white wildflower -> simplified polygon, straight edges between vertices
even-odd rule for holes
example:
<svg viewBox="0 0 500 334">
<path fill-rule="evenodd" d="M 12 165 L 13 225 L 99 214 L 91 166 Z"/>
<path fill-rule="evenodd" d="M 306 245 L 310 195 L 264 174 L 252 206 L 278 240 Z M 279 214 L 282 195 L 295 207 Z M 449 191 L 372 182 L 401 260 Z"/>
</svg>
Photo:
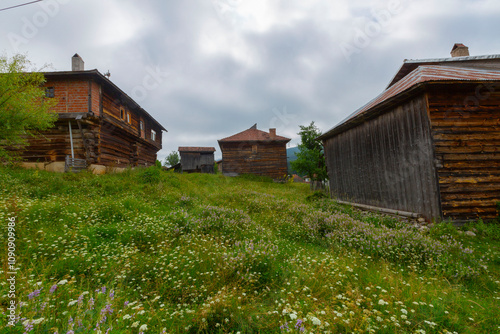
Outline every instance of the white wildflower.
<svg viewBox="0 0 500 334">
<path fill-rule="evenodd" d="M 130 326 L 133 327 L 134 327 L 134 328 L 138 326 L 140 323 L 141 322 L 137 321 L 135 322 Z"/>
<path fill-rule="evenodd" d="M 147 325 L 145 324 L 143 325 L 139 328 L 140 333 L 141 332 L 143 332 L 147 330 Z"/>
<path fill-rule="evenodd" d="M 297 319 L 297 315 L 294 313 L 290 313 L 289 315 L 291 319 L 292 320 L 293 320 Z"/>
<path fill-rule="evenodd" d="M 64 279 L 60 281 L 56 284 L 59 285 L 63 285 L 67 283 L 68 281 L 65 279 Z"/>
</svg>

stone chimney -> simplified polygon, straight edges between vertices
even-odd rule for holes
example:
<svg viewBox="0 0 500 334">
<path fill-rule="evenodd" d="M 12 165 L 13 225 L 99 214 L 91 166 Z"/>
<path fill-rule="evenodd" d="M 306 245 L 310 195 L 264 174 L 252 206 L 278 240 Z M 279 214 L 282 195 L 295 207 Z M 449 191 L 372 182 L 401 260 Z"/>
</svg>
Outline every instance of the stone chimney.
<svg viewBox="0 0 500 334">
<path fill-rule="evenodd" d="M 270 139 L 275 139 L 276 137 L 276 128 L 271 128 L 269 129 Z"/>
<path fill-rule="evenodd" d="M 72 58 L 72 71 L 84 71 L 84 62 L 82 58 L 77 54 L 75 54 Z"/>
<path fill-rule="evenodd" d="M 458 57 L 469 56 L 469 52 L 468 47 L 461 43 L 455 43 L 450 53 L 452 57 Z"/>
</svg>

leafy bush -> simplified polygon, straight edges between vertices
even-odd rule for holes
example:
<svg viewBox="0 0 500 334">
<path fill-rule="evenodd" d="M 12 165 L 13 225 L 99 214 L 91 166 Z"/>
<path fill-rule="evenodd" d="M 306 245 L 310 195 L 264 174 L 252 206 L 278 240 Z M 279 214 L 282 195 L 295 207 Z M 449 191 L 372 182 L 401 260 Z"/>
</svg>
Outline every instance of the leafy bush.
<svg viewBox="0 0 500 334">
<path fill-rule="evenodd" d="M 142 182 L 142 183 L 151 184 L 155 184 L 160 182 L 161 178 L 161 169 L 156 166 L 152 166 L 142 170 L 139 174 L 139 177 Z"/>
</svg>

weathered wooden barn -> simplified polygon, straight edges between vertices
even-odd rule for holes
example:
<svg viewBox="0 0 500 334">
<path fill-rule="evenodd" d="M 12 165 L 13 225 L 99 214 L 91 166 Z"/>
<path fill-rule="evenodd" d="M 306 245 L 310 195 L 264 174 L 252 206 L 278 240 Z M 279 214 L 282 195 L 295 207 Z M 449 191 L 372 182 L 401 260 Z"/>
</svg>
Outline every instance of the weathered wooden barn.
<svg viewBox="0 0 500 334">
<path fill-rule="evenodd" d="M 223 166 L 222 172 L 226 175 L 253 174 L 263 176 L 268 176 L 274 179 L 283 179 L 287 174 L 287 164 L 286 145 L 291 139 L 280 136 L 276 134 L 276 129 L 270 129 L 269 133 L 257 129 L 257 124 L 244 131 L 218 141 L 220 147 L 222 152 Z"/>
<path fill-rule="evenodd" d="M 181 163 L 181 167 L 183 172 L 194 173 L 214 173 L 214 152 L 217 150 L 213 147 L 179 147 L 178 149 L 180 156 Z"/>
<path fill-rule="evenodd" d="M 59 116 L 54 128 L 48 130 L 39 136 L 29 139 L 29 145 L 22 155 L 25 166 L 57 171 L 63 171 L 68 160 L 81 159 L 94 170 L 100 170 L 153 165 L 156 160 L 156 155 L 162 146 L 162 132 L 167 130 L 130 97 L 97 70 L 84 70 L 84 62 L 76 53 L 72 59 L 72 71 L 43 73 L 46 79 L 46 97 L 59 100 L 55 110 Z"/>
<path fill-rule="evenodd" d="M 385 91 L 339 124 L 319 137 L 323 141 L 330 182 L 331 196 L 342 201 L 374 207 L 384 210 L 395 210 L 404 214 L 418 214 L 429 220 L 444 220 L 465 221 L 479 218 L 488 219 L 497 217 L 496 203 L 500 201 L 500 55 L 469 57 L 465 45 L 455 44 L 451 58 L 423 60 L 406 60 Z"/>
</svg>

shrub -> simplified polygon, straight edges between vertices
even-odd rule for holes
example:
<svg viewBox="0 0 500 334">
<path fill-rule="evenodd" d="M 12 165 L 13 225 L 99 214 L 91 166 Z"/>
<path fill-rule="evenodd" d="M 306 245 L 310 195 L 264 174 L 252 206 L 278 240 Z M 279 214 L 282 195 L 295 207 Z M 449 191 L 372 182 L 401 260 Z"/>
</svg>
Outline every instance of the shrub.
<svg viewBox="0 0 500 334">
<path fill-rule="evenodd" d="M 142 182 L 142 183 L 149 184 L 155 184 L 160 182 L 161 178 L 161 169 L 156 166 L 153 166 L 146 168 L 139 173 L 139 177 Z"/>
</svg>

